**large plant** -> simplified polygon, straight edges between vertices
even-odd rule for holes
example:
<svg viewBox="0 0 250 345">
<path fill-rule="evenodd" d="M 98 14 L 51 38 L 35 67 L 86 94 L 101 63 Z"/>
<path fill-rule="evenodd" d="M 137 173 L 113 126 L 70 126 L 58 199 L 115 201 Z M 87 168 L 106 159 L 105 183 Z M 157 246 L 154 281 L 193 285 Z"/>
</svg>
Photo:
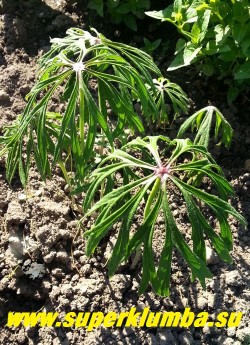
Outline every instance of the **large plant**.
<svg viewBox="0 0 250 345">
<path fill-rule="evenodd" d="M 27 104 L 22 115 L 11 125 L 4 129 L 5 133 L 0 139 L 1 150 L 0 155 L 7 154 L 6 173 L 10 182 L 17 168 L 23 185 L 27 183 L 30 162 L 33 155 L 37 167 L 43 179 L 50 175 L 52 165 L 59 164 L 71 189 L 76 193 L 87 191 L 83 209 L 87 216 L 99 210 L 99 215 L 93 227 L 85 233 L 88 237 L 87 254 L 90 255 L 115 222 L 121 220 L 122 224 L 114 250 L 108 266 L 112 275 L 121 262 L 127 259 L 131 253 L 143 244 L 143 275 L 141 291 L 151 282 L 156 292 L 162 295 L 169 294 L 169 284 L 172 250 L 176 247 L 192 269 L 193 278 L 198 277 L 203 285 L 205 278 L 211 276 L 205 264 L 205 249 L 204 234 L 209 238 L 222 259 L 231 262 L 229 252 L 232 242 L 227 216 L 231 214 L 244 223 L 243 218 L 227 202 L 227 198 L 234 193 L 224 177 L 222 171 L 207 151 L 213 123 L 215 124 L 214 137 L 229 147 L 232 135 L 232 127 L 215 107 L 210 106 L 200 110 L 187 119 L 180 128 L 177 139 L 171 141 L 165 137 L 149 137 L 144 140 L 139 138 L 128 143 L 124 137 L 124 129 L 129 129 L 131 133 L 144 134 L 144 127 L 154 122 L 167 123 L 168 115 L 165 105 L 166 101 L 170 102 L 175 113 L 186 112 L 188 99 L 179 86 L 162 77 L 160 72 L 150 56 L 139 50 L 124 44 L 110 41 L 96 31 L 94 35 L 79 29 L 70 29 L 64 39 L 53 39 L 51 50 L 41 58 L 38 81 L 27 97 Z M 174 185 L 182 194 L 192 226 L 193 252 L 189 247 L 174 220 L 169 204 L 169 191 Z M 161 211 L 165 220 L 165 240 L 157 270 L 155 266 L 152 245 L 152 238 L 157 216 Z M 207 204 L 220 223 L 220 235 L 213 230 L 202 213 L 202 204 Z M 145 202 L 143 220 L 135 234 L 130 238 L 129 231 L 135 214 L 143 201 Z M 217 196 L 210 195 L 198 188 L 204 176 L 210 178 L 217 190 Z M 95 169 L 95 149 L 103 150 L 102 140 L 108 147 L 109 155 L 103 160 L 100 167 Z M 189 128 L 197 130 L 193 143 L 188 139 L 180 139 Z M 58 106 L 64 106 L 62 112 L 50 110 L 56 98 Z M 115 148 L 116 138 L 126 144 L 120 151 Z M 160 138 L 165 144 L 166 152 L 159 151 L 157 144 Z M 100 200 L 91 208 L 96 198 L 96 191 L 100 187 Z M 181 159 L 187 154 L 191 155 L 191 159 L 187 164 Z M 118 170 L 123 176 L 117 185 L 115 180 Z M 135 102 L 139 108 L 135 112 Z"/>
<path fill-rule="evenodd" d="M 38 82 L 27 96 L 28 101 L 23 113 L 14 124 L 5 129 L 5 136 L 1 138 L 1 142 L 4 146 L 0 154 L 8 153 L 7 166 L 7 177 L 10 182 L 17 167 L 23 184 L 26 184 L 29 169 L 31 152 L 33 152 L 38 170 L 43 178 L 50 174 L 51 167 L 49 156 L 51 155 L 53 164 L 59 163 L 68 180 L 65 161 L 62 157 L 63 151 L 70 158 L 71 164 L 70 170 L 75 174 L 74 181 L 83 181 L 87 167 L 93 157 L 93 149 L 97 134 L 103 134 L 107 139 L 112 149 L 116 137 L 123 133 L 125 127 L 129 127 L 133 131 L 144 132 L 144 124 L 157 119 L 157 107 L 153 97 L 157 92 L 150 73 L 158 77 L 162 75 L 150 56 L 136 48 L 120 43 L 110 41 L 96 31 L 94 36 L 88 32 L 78 29 L 69 29 L 65 38 L 61 39 L 53 39 L 50 51 L 41 58 Z M 50 106 L 55 98 L 59 100 L 58 104 L 65 104 L 65 111 L 62 113 L 50 111 Z M 139 117 L 134 108 L 134 101 L 139 102 L 144 120 Z M 108 116 L 107 104 L 112 109 L 112 117 Z M 98 93 L 91 87 L 90 80 L 97 86 Z"/>
<path fill-rule="evenodd" d="M 165 99 L 159 96 L 159 87 L 152 77 L 163 78 L 160 71 L 149 55 L 137 48 L 117 42 L 111 41 L 93 29 L 94 35 L 80 29 L 73 28 L 68 30 L 66 38 L 51 39 L 52 47 L 39 61 L 40 65 L 38 81 L 26 98 L 27 104 L 23 113 L 13 125 L 5 128 L 5 135 L 0 140 L 4 146 L 0 154 L 8 153 L 7 166 L 7 177 L 10 182 L 18 166 L 22 184 L 26 184 L 29 171 L 31 152 L 33 152 L 38 169 L 43 179 L 50 175 L 51 169 L 50 155 L 52 159 L 52 165 L 59 164 L 68 183 L 72 183 L 69 176 L 73 174 L 73 184 L 81 183 L 88 173 L 94 158 L 94 146 L 99 146 L 100 136 L 109 143 L 110 151 L 114 148 L 114 140 L 124 133 L 124 129 L 129 128 L 133 132 L 143 133 L 145 124 L 158 121 L 158 110 L 164 108 Z M 168 100 L 176 113 L 179 109 L 186 110 L 187 97 L 178 85 L 166 80 L 165 89 L 168 96 Z M 58 105 L 64 105 L 64 112 L 51 112 L 50 106 L 54 103 L 54 99 L 58 99 Z M 135 103 L 140 106 L 135 112 Z"/>
<path fill-rule="evenodd" d="M 230 263 L 232 261 L 229 252 L 232 248 L 232 237 L 227 219 L 230 214 L 244 224 L 244 219 L 227 201 L 228 197 L 233 195 L 233 189 L 226 180 L 221 169 L 213 159 L 204 146 L 194 144 L 188 139 L 176 139 L 172 141 L 163 136 L 142 138 L 138 138 L 130 142 L 121 149 L 114 152 L 104 159 L 100 167 L 93 172 L 92 177 L 93 181 L 88 190 L 84 203 L 85 218 L 98 211 L 100 212 L 91 230 L 84 231 L 87 238 L 87 255 L 91 255 L 100 241 L 117 222 L 121 223 L 118 236 L 110 258 L 107 264 L 111 276 L 113 275 L 120 263 L 126 259 L 143 244 L 143 273 L 139 292 L 144 292 L 150 282 L 156 293 L 160 295 L 169 295 L 172 255 L 174 248 L 178 250 L 190 267 L 192 274 L 192 279 L 198 278 L 205 288 L 205 278 L 212 277 L 206 265 L 206 254 L 205 237 L 209 239 L 222 260 Z M 187 213 L 192 229 L 193 250 L 191 250 L 178 226 L 172 212 L 169 200 L 170 192 L 175 189 L 179 190 L 185 202 Z M 164 239 L 157 269 L 153 245 L 153 238 L 158 216 L 162 212 L 165 226 Z M 216 195 L 210 194 L 191 183 L 194 179 L 189 179 L 190 174 L 200 180 L 206 176 L 212 181 L 216 190 Z M 215 232 L 204 215 L 203 210 L 205 206 L 209 207 L 220 226 L 220 232 Z M 139 212 L 142 207 L 144 211 L 142 219 L 135 233 L 131 233 L 131 227 L 135 219 L 135 214 Z M 123 183 L 118 187 L 109 191 L 111 183 L 119 171 L 123 177 Z M 96 193 L 100 186 L 106 181 L 106 194 L 96 201 Z M 159 153 L 158 140 L 163 140 L 163 155 Z M 182 161 L 187 154 L 191 154 L 192 160 Z"/>
<path fill-rule="evenodd" d="M 233 101 L 237 96 L 240 90 L 246 88 L 250 81 L 250 64 L 249 60 L 250 54 L 250 8 L 248 0 L 233 0 L 229 1 L 225 0 L 175 0 L 172 5 L 161 11 L 156 11 L 146 12 L 146 14 L 154 18 L 169 22 L 176 26 L 178 30 L 184 37 L 178 40 L 176 47 L 175 57 L 168 70 L 172 70 L 195 63 L 201 69 L 204 74 L 209 76 L 215 75 L 229 83 L 228 100 Z"/>
</svg>

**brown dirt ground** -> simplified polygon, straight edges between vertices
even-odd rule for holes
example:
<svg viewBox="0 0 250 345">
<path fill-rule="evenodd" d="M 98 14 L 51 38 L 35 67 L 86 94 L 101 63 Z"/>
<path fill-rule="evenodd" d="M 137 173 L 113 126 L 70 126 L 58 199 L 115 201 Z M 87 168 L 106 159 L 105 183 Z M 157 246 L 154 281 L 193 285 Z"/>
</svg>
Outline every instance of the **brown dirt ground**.
<svg viewBox="0 0 250 345">
<path fill-rule="evenodd" d="M 150 289 L 143 295 L 138 296 L 137 291 L 140 274 L 140 267 L 131 271 L 129 264 L 123 265 L 112 279 L 108 279 L 105 263 L 109 251 L 112 246 L 112 237 L 101 245 L 93 256 L 89 259 L 84 254 L 84 239 L 80 235 L 73 241 L 77 228 L 77 218 L 71 207 L 69 195 L 64 181 L 57 170 L 53 173 L 53 178 L 45 183 L 41 180 L 34 167 L 32 167 L 28 187 L 23 191 L 17 177 L 10 187 L 5 179 L 5 162 L 1 158 L 0 165 L 0 285 L 0 344 L 120 344 L 238 344 L 250 344 L 250 323 L 249 319 L 250 301 L 250 231 L 242 229 L 232 218 L 230 221 L 234 239 L 233 264 L 229 265 L 219 261 L 214 255 L 209 266 L 215 277 L 207 282 L 207 290 L 203 291 L 198 282 L 191 283 L 185 263 L 176 255 L 172 267 L 172 288 L 170 297 L 166 298 L 157 297 Z M 24 1 L 2 0 L 0 23 L 0 133 L 4 125 L 9 124 L 21 113 L 25 104 L 24 97 L 33 85 L 35 79 L 37 58 L 48 49 L 49 37 L 63 36 L 67 28 L 75 26 L 85 27 L 85 19 L 92 24 L 88 12 L 83 10 L 79 11 L 74 3 L 67 4 L 67 0 L 28 0 Z M 140 328 L 106 329 L 102 327 L 88 333 L 85 329 L 57 328 L 7 328 L 5 325 L 8 311 L 58 311 L 61 319 L 69 311 L 127 311 L 134 305 L 139 311 L 148 305 L 152 311 L 182 311 L 187 305 L 193 312 L 208 311 L 213 321 L 219 311 L 243 311 L 244 315 L 239 328 L 201 328 L 197 329 L 165 328 Z M 232 109 L 224 104 L 214 88 L 207 85 L 211 102 L 219 107 L 232 124 L 235 130 L 232 148 L 228 152 L 219 147 L 214 150 L 214 155 L 225 171 L 226 175 L 235 188 L 236 197 L 231 203 L 250 220 L 250 180 L 249 167 L 244 166 L 246 160 L 250 158 L 250 150 L 249 101 L 243 97 Z M 182 83 L 185 90 L 193 100 L 194 106 L 205 105 L 208 100 L 208 94 L 200 80 L 188 81 L 191 75 L 182 75 Z M 184 220 L 184 204 L 173 196 L 173 205 L 177 210 L 176 215 L 184 231 L 188 231 L 188 227 Z M 44 270 L 40 277 L 33 279 L 26 273 L 29 268 L 39 263 Z M 161 236 L 161 224 L 160 219 L 154 246 L 158 247 Z"/>
</svg>

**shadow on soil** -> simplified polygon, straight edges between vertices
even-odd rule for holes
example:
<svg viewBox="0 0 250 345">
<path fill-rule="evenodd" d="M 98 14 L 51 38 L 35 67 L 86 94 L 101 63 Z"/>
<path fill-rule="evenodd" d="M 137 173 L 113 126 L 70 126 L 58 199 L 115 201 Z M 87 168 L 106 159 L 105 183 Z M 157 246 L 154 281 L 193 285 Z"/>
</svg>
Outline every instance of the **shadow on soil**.
<svg viewBox="0 0 250 345">
<path fill-rule="evenodd" d="M 52 0 L 47 2 L 52 4 L 52 8 L 41 0 L 2 0 L 0 3 L 0 14 L 3 15 L 3 23 L 4 43 L 8 54 L 19 48 L 23 48 L 29 56 L 36 55 L 38 49 L 49 44 L 49 39 L 55 35 L 59 36 L 63 36 L 68 28 L 76 25 L 76 21 L 67 12 L 65 7 L 60 8 L 55 6 L 56 1 Z"/>
</svg>

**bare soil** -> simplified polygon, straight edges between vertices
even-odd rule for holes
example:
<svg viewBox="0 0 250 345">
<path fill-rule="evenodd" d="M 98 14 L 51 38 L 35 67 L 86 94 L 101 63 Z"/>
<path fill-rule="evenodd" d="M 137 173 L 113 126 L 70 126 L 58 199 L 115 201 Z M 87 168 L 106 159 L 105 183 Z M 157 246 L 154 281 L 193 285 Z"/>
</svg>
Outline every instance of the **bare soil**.
<svg viewBox="0 0 250 345">
<path fill-rule="evenodd" d="M 234 263 L 229 265 L 222 262 L 212 253 L 209 266 L 214 275 L 213 279 L 207 281 L 207 290 L 203 291 L 198 281 L 191 284 L 187 265 L 175 254 L 172 270 L 172 288 L 170 297 L 166 298 L 157 297 L 149 288 L 144 295 L 138 296 L 137 290 L 140 278 L 141 266 L 140 261 L 136 270 L 131 270 L 130 263 L 122 266 L 112 279 L 108 278 L 105 262 L 112 245 L 112 237 L 103 243 L 89 260 L 85 255 L 85 242 L 81 235 L 74 238 L 77 232 L 77 215 L 72 209 L 67 187 L 58 170 L 54 171 L 53 178 L 44 183 L 33 166 L 27 188 L 23 190 L 17 176 L 10 187 L 5 178 L 5 162 L 3 158 L 0 162 L 0 315 L 0 344 L 87 344 L 194 344 L 198 345 L 205 344 L 245 345 L 250 344 L 250 229 L 244 230 L 232 218 L 230 221 L 234 239 L 233 257 Z M 25 104 L 24 98 L 35 81 L 38 57 L 49 48 L 49 37 L 64 36 L 66 29 L 73 26 L 88 28 L 85 22 L 95 26 L 84 6 L 78 8 L 76 3 L 63 0 L 28 0 L 24 1 L 2 0 L 0 4 L 0 108 L 1 112 L 0 129 L 9 124 L 21 113 Z M 133 305 L 140 311 L 148 305 L 152 311 L 182 311 L 188 306 L 193 312 L 209 311 L 212 321 L 220 311 L 243 311 L 244 315 L 239 328 L 217 328 L 183 329 L 179 328 L 163 329 L 154 327 L 142 329 L 137 328 L 111 329 L 100 328 L 88 333 L 85 329 L 57 328 L 9 328 L 5 327 L 8 311 L 58 311 L 61 317 L 70 311 L 128 311 Z M 194 108 L 211 103 L 219 107 L 231 123 L 235 131 L 232 147 L 228 152 L 221 147 L 213 148 L 213 154 L 234 187 L 237 196 L 231 202 L 249 220 L 250 210 L 250 150 L 249 99 L 242 97 L 233 108 L 225 104 L 225 93 L 218 93 L 218 85 L 209 85 L 198 79 L 192 80 L 190 74 L 184 72 L 175 76 L 193 101 Z M 188 226 L 185 222 L 184 204 L 173 196 L 173 206 L 176 210 L 175 215 L 188 239 Z M 161 231 L 161 222 L 159 219 L 155 246 L 160 243 Z M 175 132 L 177 124 L 170 129 Z M 109 27 L 109 32 L 104 34 L 114 34 Z"/>
</svg>

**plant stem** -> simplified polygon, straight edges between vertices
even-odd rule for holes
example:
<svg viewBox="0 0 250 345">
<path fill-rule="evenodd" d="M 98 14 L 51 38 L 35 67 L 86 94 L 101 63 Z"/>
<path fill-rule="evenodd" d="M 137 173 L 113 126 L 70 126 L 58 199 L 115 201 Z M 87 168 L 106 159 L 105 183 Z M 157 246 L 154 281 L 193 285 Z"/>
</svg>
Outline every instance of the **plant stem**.
<svg viewBox="0 0 250 345">
<path fill-rule="evenodd" d="M 58 160 L 60 161 L 58 162 L 62 172 L 64 176 L 65 180 L 67 183 L 69 187 L 70 192 L 72 191 L 71 184 L 71 182 L 69 176 L 65 167 L 65 165 L 62 160 Z M 75 196 L 71 196 L 72 204 L 73 206 L 76 202 L 75 201 Z"/>
<path fill-rule="evenodd" d="M 82 86 L 83 81 L 82 79 L 81 72 L 79 72 L 77 77 L 79 78 L 79 124 L 80 138 L 82 153 L 84 152 L 85 146 L 85 127 L 84 129 L 85 123 L 85 118 L 84 99 L 84 94 Z"/>
<path fill-rule="evenodd" d="M 132 270 L 135 269 L 135 268 L 137 265 L 139 261 L 141 254 L 141 244 L 136 250 L 135 256 L 130 266 L 131 271 Z"/>
<path fill-rule="evenodd" d="M 64 176 L 65 180 L 70 187 L 70 181 L 67 171 L 65 167 L 65 165 L 62 160 L 59 160 L 58 162 L 62 172 Z"/>
<path fill-rule="evenodd" d="M 159 189 L 161 183 L 161 179 L 159 177 L 157 178 L 156 179 L 152 189 L 147 201 L 144 212 L 144 221 L 148 216 L 150 212 L 151 207 L 154 199 Z"/>
</svg>

